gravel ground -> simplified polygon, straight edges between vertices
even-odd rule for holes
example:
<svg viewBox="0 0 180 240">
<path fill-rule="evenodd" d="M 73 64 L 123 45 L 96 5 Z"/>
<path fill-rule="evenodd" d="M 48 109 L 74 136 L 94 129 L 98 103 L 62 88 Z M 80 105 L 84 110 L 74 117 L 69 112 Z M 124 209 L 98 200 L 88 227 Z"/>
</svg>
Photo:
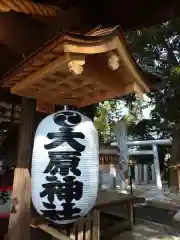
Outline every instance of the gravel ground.
<svg viewBox="0 0 180 240">
<path fill-rule="evenodd" d="M 174 229 L 165 225 L 163 225 L 151 222 L 146 221 L 138 220 L 132 231 L 128 231 L 121 233 L 123 234 L 118 235 L 114 238 L 111 240 L 169 240 L 180 240 L 180 232 L 177 232 L 176 229 Z"/>
<path fill-rule="evenodd" d="M 115 237 L 113 240 L 169 240 L 180 240 L 180 223 L 173 221 L 173 216 L 175 212 L 167 210 L 161 208 L 157 208 L 149 206 L 141 206 L 140 208 L 139 206 L 135 208 L 136 223 L 132 231 L 127 231 Z"/>
<path fill-rule="evenodd" d="M 174 214 L 175 216 L 176 211 L 171 211 L 166 209 L 153 207 L 151 206 L 139 206 L 135 208 L 135 216 L 136 218 L 145 220 L 161 224 L 167 225 L 171 227 L 176 228 L 180 230 L 180 222 L 175 222 L 173 219 Z"/>
</svg>

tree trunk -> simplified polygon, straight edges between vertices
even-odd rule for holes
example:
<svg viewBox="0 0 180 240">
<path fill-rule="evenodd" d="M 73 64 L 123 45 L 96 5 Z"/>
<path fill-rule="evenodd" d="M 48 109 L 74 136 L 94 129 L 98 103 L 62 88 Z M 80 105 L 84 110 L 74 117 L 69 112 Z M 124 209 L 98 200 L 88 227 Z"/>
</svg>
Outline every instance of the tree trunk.
<svg viewBox="0 0 180 240">
<path fill-rule="evenodd" d="M 126 143 L 127 141 L 127 125 L 125 121 L 121 120 L 114 126 L 114 132 L 115 132 L 118 145 L 119 151 L 120 149 L 119 159 L 120 175 L 119 174 L 121 184 L 121 188 L 127 188 L 128 180 L 129 159 L 128 152 L 128 147 Z"/>
<path fill-rule="evenodd" d="M 169 164 L 170 168 L 169 169 L 170 177 L 169 175 L 170 185 L 170 190 L 173 192 L 177 192 L 178 190 L 178 180 L 177 173 L 175 169 L 170 166 L 172 166 L 179 164 L 180 164 L 180 122 L 178 125 L 177 123 L 173 130 L 173 134 L 172 151 L 172 155 L 170 159 Z"/>
</svg>

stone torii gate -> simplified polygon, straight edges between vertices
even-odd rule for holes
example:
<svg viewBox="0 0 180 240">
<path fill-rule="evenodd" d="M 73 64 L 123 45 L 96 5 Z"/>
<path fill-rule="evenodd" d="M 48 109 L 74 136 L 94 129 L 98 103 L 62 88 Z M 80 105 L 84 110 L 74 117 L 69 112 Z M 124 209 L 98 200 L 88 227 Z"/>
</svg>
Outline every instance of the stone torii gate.
<svg viewBox="0 0 180 240">
<path fill-rule="evenodd" d="M 124 149 L 126 149 L 124 156 L 125 156 L 128 162 L 128 156 L 133 155 L 153 155 L 154 165 L 155 172 L 155 176 L 157 188 L 161 194 L 162 192 L 162 183 L 160 171 L 160 166 L 159 161 L 158 150 L 157 146 L 160 145 L 171 145 L 172 143 L 170 139 L 153 140 L 139 141 L 127 141 L 127 136 L 125 136 L 125 137 L 121 135 L 121 142 L 123 142 L 122 147 L 118 144 L 120 143 L 113 143 L 110 145 L 114 146 L 118 146 L 121 152 L 121 147 L 123 151 L 122 151 L 124 154 Z M 129 148 L 131 146 L 152 146 L 152 150 L 144 150 L 140 151 L 132 150 L 128 150 L 128 146 Z M 123 147 L 126 145 L 126 148 Z"/>
</svg>

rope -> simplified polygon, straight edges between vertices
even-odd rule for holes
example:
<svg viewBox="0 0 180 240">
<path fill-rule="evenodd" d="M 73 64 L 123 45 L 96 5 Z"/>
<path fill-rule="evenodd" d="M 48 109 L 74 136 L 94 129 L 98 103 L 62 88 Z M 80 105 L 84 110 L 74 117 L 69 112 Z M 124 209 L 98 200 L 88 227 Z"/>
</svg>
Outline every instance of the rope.
<svg viewBox="0 0 180 240">
<path fill-rule="evenodd" d="M 58 8 L 53 6 L 40 4 L 31 2 L 30 0 L 0 0 L 0 12 L 8 12 L 13 11 L 28 14 L 34 15 L 49 16 L 56 16 Z"/>
</svg>

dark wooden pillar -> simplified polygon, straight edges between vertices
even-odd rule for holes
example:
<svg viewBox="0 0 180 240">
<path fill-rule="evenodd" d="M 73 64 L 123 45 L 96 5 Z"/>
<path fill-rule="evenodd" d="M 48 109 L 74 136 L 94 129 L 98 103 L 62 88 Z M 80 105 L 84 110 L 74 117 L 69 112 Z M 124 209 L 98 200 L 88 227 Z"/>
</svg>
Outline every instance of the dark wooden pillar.
<svg viewBox="0 0 180 240">
<path fill-rule="evenodd" d="M 14 175 L 13 192 L 12 196 L 13 204 L 9 224 L 9 230 L 7 238 L 9 240 L 30 240 L 30 220 L 31 188 L 29 166 L 31 161 L 32 153 L 32 148 L 34 132 L 34 124 L 36 108 L 36 101 L 34 100 L 23 98 L 22 101 L 22 110 L 20 123 L 19 130 L 19 137 L 17 159 L 17 163 Z"/>
<path fill-rule="evenodd" d="M 80 108 L 80 112 L 91 119 L 91 120 L 95 120 L 94 119 L 96 111 L 96 105 L 94 104 L 86 107 Z"/>
</svg>

